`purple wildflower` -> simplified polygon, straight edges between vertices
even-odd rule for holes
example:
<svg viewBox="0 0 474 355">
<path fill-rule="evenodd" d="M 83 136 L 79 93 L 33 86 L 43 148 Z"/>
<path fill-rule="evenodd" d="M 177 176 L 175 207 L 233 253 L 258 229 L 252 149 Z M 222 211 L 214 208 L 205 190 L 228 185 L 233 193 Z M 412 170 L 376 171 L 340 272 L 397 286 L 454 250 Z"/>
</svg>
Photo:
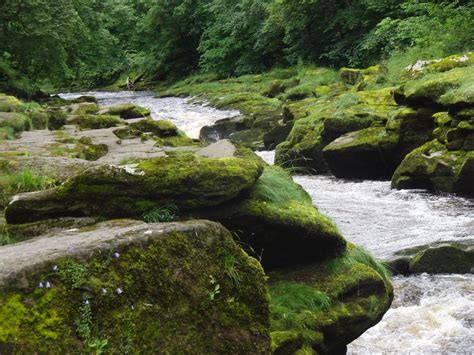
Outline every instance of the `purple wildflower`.
<svg viewBox="0 0 474 355">
<path fill-rule="evenodd" d="M 59 268 L 58 267 L 57 265 L 54 265 L 52 269 L 53 272 L 57 272 Z"/>
<path fill-rule="evenodd" d="M 90 301 L 86 299 L 86 301 L 85 299 L 83 303 L 86 305 L 89 305 L 90 303 Z"/>
<path fill-rule="evenodd" d="M 44 288 L 43 282 L 39 282 L 38 287 L 39 288 Z"/>
<path fill-rule="evenodd" d="M 120 288 L 117 288 L 115 292 L 116 292 L 117 295 L 121 295 L 123 292 L 124 291 Z"/>
<path fill-rule="evenodd" d="M 47 288 L 51 288 L 52 287 L 50 282 L 48 281 L 46 281 L 45 287 Z"/>
<path fill-rule="evenodd" d="M 112 254 L 113 258 L 119 258 L 120 256 L 121 255 L 117 252 L 116 252 Z"/>
<path fill-rule="evenodd" d="M 107 294 L 107 290 L 104 288 L 102 288 L 101 291 L 102 295 L 106 295 Z"/>
</svg>

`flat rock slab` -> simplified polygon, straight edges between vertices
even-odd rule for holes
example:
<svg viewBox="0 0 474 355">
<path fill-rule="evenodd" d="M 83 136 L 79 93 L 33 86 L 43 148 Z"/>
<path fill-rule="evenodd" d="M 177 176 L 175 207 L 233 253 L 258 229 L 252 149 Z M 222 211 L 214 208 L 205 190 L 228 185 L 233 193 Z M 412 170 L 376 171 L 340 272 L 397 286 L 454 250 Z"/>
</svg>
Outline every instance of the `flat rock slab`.
<svg viewBox="0 0 474 355">
<path fill-rule="evenodd" d="M 39 269 L 46 264 L 51 263 L 60 258 L 73 256 L 80 259 L 87 259 L 98 250 L 107 252 L 121 245 L 133 243 L 145 243 L 150 239 L 173 232 L 196 233 L 209 227 L 210 222 L 199 220 L 191 222 L 156 224 L 150 225 L 139 221 L 129 220 L 117 220 L 98 224 L 90 231 L 78 229 L 73 229 L 52 235 L 47 234 L 21 243 L 0 247 L 0 289 L 10 286 L 13 281 L 18 286 L 31 287 L 27 281 L 32 272 Z"/>
<path fill-rule="evenodd" d="M 196 154 L 204 157 L 211 158 L 218 158 L 233 157 L 236 150 L 235 146 L 229 139 L 224 139 L 210 145 L 197 151 Z"/>
</svg>

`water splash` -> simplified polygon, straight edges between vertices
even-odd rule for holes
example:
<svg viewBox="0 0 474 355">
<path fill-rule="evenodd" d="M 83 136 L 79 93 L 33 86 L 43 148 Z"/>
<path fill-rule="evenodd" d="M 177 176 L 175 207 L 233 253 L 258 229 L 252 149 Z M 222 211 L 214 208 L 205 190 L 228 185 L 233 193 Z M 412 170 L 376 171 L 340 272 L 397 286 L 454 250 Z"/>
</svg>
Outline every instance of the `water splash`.
<svg viewBox="0 0 474 355">
<path fill-rule="evenodd" d="M 474 354 L 474 275 L 423 275 L 407 277 L 394 277 L 395 298 L 392 308 L 388 311 L 380 323 L 366 332 L 358 339 L 349 345 L 348 354 Z"/>
</svg>

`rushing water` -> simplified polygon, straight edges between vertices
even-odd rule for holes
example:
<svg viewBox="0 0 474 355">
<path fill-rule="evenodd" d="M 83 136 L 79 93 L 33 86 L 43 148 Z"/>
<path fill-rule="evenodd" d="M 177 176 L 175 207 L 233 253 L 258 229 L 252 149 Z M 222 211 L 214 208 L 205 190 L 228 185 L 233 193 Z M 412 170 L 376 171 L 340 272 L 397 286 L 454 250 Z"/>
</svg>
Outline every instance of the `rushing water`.
<svg viewBox="0 0 474 355">
<path fill-rule="evenodd" d="M 218 120 L 230 117 L 238 116 L 239 112 L 232 110 L 218 110 L 204 104 L 191 103 L 189 99 L 172 97 L 168 98 L 158 98 L 154 97 L 154 93 L 150 91 L 142 91 L 138 92 L 128 91 L 115 92 L 95 91 L 89 92 L 69 93 L 59 94 L 63 99 L 73 99 L 84 95 L 96 97 L 100 105 L 113 105 L 123 103 L 133 103 L 148 108 L 151 112 L 151 116 L 156 119 L 168 119 L 175 123 L 177 127 L 186 132 L 189 137 L 194 138 L 199 138 L 200 129 L 204 126 L 211 125 Z"/>
<path fill-rule="evenodd" d="M 409 190 L 399 191 L 390 189 L 390 181 L 361 181 L 357 182 L 339 179 L 329 176 L 295 176 L 295 181 L 304 187 L 310 194 L 321 212 L 326 214 L 334 220 L 345 237 L 358 244 L 363 246 L 382 259 L 390 258 L 398 250 L 439 241 L 457 240 L 464 241 L 474 239 L 474 200 L 450 195 L 436 195 L 417 190 Z M 395 298 L 391 308 L 380 323 L 366 332 L 348 347 L 349 354 L 474 354 L 474 275 L 423 275 L 394 278 Z M 259 152 L 258 154 L 269 163 L 273 164 L 274 152 Z"/>
<path fill-rule="evenodd" d="M 389 258 L 398 250 L 437 241 L 474 239 L 474 201 L 450 195 L 435 195 L 413 190 L 405 191 L 390 190 L 390 182 L 370 181 L 355 182 L 337 179 L 327 176 L 296 176 L 295 180 L 309 192 L 319 209 L 333 219 L 347 239 L 365 247 L 380 258 Z M 424 275 L 394 278 L 395 299 L 391 308 L 380 323 L 366 332 L 349 346 L 349 354 L 445 354 L 449 353 L 464 354 L 474 354 L 474 275 L 438 275 L 432 276 Z M 223 118 L 235 116 L 238 112 L 217 110 L 205 105 L 198 105 L 181 98 L 155 99 L 151 92 L 88 92 L 60 95 L 65 98 L 72 98 L 82 95 L 95 95 L 102 105 L 130 102 L 150 108 L 153 117 L 170 119 L 191 136 L 198 137 L 200 128 Z M 273 165 L 274 152 L 261 152 L 258 154 Z"/>
</svg>

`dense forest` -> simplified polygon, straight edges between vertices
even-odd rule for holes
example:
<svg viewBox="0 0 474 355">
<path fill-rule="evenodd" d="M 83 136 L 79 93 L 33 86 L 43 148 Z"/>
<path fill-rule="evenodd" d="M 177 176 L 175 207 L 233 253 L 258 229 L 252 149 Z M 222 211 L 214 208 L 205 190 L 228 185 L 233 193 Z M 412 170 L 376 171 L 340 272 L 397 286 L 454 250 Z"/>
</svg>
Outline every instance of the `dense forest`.
<svg viewBox="0 0 474 355">
<path fill-rule="evenodd" d="M 152 80 L 174 80 L 193 72 L 211 72 L 221 77 L 259 72 L 268 68 L 311 63 L 331 67 L 352 66 L 365 67 L 383 60 L 388 64 L 407 65 L 422 57 L 428 59 L 461 52 L 472 48 L 474 41 L 472 26 L 474 19 L 474 5 L 471 1 L 369 0 L 162 0 L 66 0 L 59 2 L 44 0 L 4 0 L 0 7 L 0 90 L 23 96 L 31 96 L 41 91 L 50 92 L 60 88 L 82 88 L 103 86 L 116 80 L 122 75 L 144 75 Z"/>
</svg>

